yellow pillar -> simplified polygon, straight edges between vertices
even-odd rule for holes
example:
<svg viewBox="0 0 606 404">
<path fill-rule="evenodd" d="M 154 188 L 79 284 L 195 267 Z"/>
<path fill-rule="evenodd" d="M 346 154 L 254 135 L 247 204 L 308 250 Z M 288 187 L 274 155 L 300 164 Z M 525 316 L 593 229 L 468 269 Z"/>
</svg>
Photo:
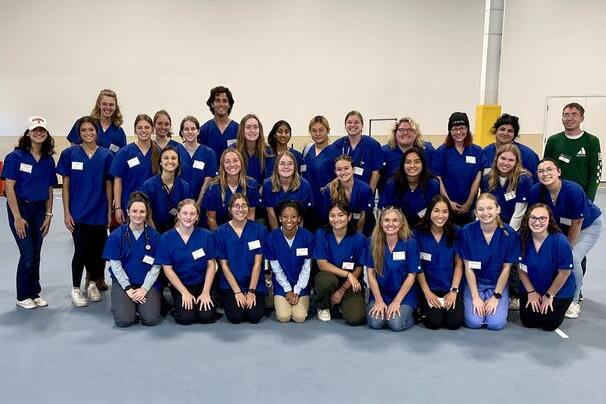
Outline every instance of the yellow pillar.
<svg viewBox="0 0 606 404">
<path fill-rule="evenodd" d="M 474 143 L 475 143 L 483 147 L 491 143 L 494 143 L 494 136 L 490 132 L 493 125 L 496 120 L 501 114 L 501 105 L 476 105 L 476 111 L 475 120 Z"/>
</svg>

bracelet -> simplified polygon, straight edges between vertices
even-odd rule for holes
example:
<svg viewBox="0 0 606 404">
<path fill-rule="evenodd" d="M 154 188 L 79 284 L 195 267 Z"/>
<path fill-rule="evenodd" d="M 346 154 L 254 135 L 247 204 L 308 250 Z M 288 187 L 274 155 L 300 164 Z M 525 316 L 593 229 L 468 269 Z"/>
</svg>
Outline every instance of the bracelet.
<svg viewBox="0 0 606 404">
<path fill-rule="evenodd" d="M 536 290 L 530 290 L 532 291 L 528 291 L 527 294 L 528 295 L 532 293 L 536 292 Z"/>
<path fill-rule="evenodd" d="M 44 214 L 48 217 L 52 217 L 53 215 L 53 213 L 51 212 L 47 212 Z"/>
<path fill-rule="evenodd" d="M 234 295 L 241 294 L 244 292 L 240 291 L 235 293 L 234 294 Z"/>
<path fill-rule="evenodd" d="M 123 209 L 120 207 L 116 207 L 115 206 L 114 211 L 121 210 Z"/>
<path fill-rule="evenodd" d="M 256 293 L 256 290 L 254 289 L 250 289 L 249 288 L 248 293 L 254 293 L 252 294 Z"/>
</svg>

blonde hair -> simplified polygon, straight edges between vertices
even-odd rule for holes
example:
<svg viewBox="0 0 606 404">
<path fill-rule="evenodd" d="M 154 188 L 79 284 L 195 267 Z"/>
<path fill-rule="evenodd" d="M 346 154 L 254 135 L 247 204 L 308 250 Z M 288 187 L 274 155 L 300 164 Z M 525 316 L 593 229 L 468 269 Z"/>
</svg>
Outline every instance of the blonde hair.
<svg viewBox="0 0 606 404">
<path fill-rule="evenodd" d="M 265 168 L 265 159 L 268 155 L 267 150 L 268 146 L 265 142 L 265 138 L 263 132 L 263 127 L 261 122 L 255 114 L 247 114 L 241 119 L 237 134 L 236 147 L 243 159 L 244 166 L 247 166 L 248 162 L 248 154 L 246 145 L 245 130 L 245 122 L 250 119 L 255 119 L 259 127 L 259 136 L 256 142 L 254 155 L 258 158 L 260 167 L 261 175 L 263 175 Z"/>
<path fill-rule="evenodd" d="M 388 146 L 393 150 L 397 147 L 397 143 L 396 136 L 397 130 L 402 123 L 408 123 L 417 135 L 414 142 L 413 146 L 417 146 L 423 150 L 424 148 L 424 142 L 419 125 L 413 118 L 409 117 L 403 117 L 397 121 L 392 131 L 391 136 L 388 142 Z"/>
<path fill-rule="evenodd" d="M 497 152 L 490 171 L 488 175 L 488 191 L 494 191 L 499 183 L 499 175 L 497 165 L 497 161 L 500 155 L 506 152 L 511 152 L 516 158 L 516 163 L 514 167 L 507 175 L 507 181 L 508 183 L 507 192 L 511 192 L 516 190 L 518 185 L 520 176 L 523 175 L 531 175 L 522 165 L 521 158 L 521 154 L 518 147 L 515 144 L 512 143 L 503 145 L 497 149 Z"/>
<path fill-rule="evenodd" d="M 382 221 L 387 213 L 396 213 L 400 220 L 401 226 L 398 232 L 398 240 L 406 240 L 410 238 L 412 234 L 404 214 L 397 208 L 391 207 L 381 211 L 377 222 L 371 235 L 371 251 L 374 264 L 373 270 L 381 276 L 383 272 L 384 258 L 384 250 L 386 243 L 386 236 L 382 226 Z"/>
<path fill-rule="evenodd" d="M 195 208 L 197 213 L 198 219 L 197 217 L 196 224 L 197 224 L 200 218 L 200 208 L 196 201 L 194 199 L 189 198 L 185 199 L 178 203 L 177 210 L 180 213 L 183 207 L 187 205 L 193 205 Z M 179 226 L 180 222 L 178 216 L 177 216 L 176 220 L 175 227 Z"/>
<path fill-rule="evenodd" d="M 324 116 L 318 115 L 312 118 L 309 123 L 308 130 L 311 133 L 312 126 L 316 124 L 316 123 L 320 123 L 327 131 L 327 133 L 330 133 L 330 126 L 328 121 Z"/>
<path fill-rule="evenodd" d="M 280 160 L 284 157 L 290 158 L 294 165 L 294 170 L 291 181 L 291 185 L 290 190 L 294 191 L 299 189 L 301 182 L 300 177 L 298 173 L 298 167 L 296 159 L 292 153 L 288 151 L 284 151 L 286 152 L 281 153 L 276 157 L 270 181 L 272 186 L 272 192 L 278 192 L 282 190 L 282 186 L 280 181 L 280 177 L 278 171 L 278 167 Z"/>
<path fill-rule="evenodd" d="M 485 193 L 480 194 L 476 201 L 476 216 L 477 214 L 477 203 L 481 201 L 482 200 L 487 199 L 493 201 L 496 207 L 499 208 L 500 206 L 495 196 L 489 193 L 485 192 Z M 498 214 L 497 214 L 495 219 L 499 228 L 504 228 L 504 225 L 502 220 Z M 504 233 L 508 234 L 507 232 Z"/>
<path fill-rule="evenodd" d="M 100 102 L 103 96 L 114 98 L 115 103 L 115 110 L 111 118 L 111 122 L 114 126 L 119 127 L 123 124 L 123 118 L 118 102 L 116 93 L 110 89 L 104 89 L 100 91 L 100 92 L 96 100 L 95 105 L 91 113 L 92 117 L 100 121 Z"/>
<path fill-rule="evenodd" d="M 344 203 L 349 203 L 346 197 L 345 190 L 341 182 L 338 178 L 335 178 L 326 185 L 330 193 L 331 204 L 335 204 L 340 201 Z M 339 161 L 348 161 L 351 165 L 353 170 L 354 164 L 353 159 L 347 155 L 339 155 L 334 161 L 334 166 Z"/>
<path fill-rule="evenodd" d="M 247 185 L 246 178 L 246 168 L 244 164 L 242 156 L 238 150 L 230 148 L 224 150 L 221 156 L 219 166 L 219 171 L 218 175 L 213 178 L 212 183 L 215 184 L 219 184 L 221 189 L 221 198 L 222 202 L 225 202 L 226 192 L 227 187 L 228 189 L 227 178 L 227 174 L 224 167 L 226 155 L 229 153 L 233 153 L 237 156 L 240 161 L 241 165 L 241 170 L 238 177 L 238 184 L 242 190 L 242 194 L 246 195 Z"/>
</svg>

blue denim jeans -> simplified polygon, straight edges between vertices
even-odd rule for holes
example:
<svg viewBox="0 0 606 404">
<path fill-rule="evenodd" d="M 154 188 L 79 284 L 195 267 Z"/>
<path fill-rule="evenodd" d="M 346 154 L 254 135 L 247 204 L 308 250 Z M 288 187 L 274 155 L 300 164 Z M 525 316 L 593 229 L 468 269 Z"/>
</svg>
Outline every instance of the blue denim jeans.
<svg viewBox="0 0 606 404">
<path fill-rule="evenodd" d="M 591 225 L 581 231 L 577 238 L 576 243 L 572 250 L 573 256 L 573 273 L 576 285 L 573 302 L 578 303 L 583 281 L 583 272 L 581 264 L 582 261 L 598 241 L 602 227 L 602 216 L 600 215 Z"/>
<path fill-rule="evenodd" d="M 369 313 L 375 303 L 374 301 L 370 301 L 367 306 L 367 323 L 370 328 L 375 329 L 381 329 L 386 327 L 393 331 L 402 331 L 411 327 L 414 325 L 414 309 L 410 306 L 403 304 L 400 305 L 400 315 L 392 319 L 379 319 L 371 316 Z"/>
</svg>

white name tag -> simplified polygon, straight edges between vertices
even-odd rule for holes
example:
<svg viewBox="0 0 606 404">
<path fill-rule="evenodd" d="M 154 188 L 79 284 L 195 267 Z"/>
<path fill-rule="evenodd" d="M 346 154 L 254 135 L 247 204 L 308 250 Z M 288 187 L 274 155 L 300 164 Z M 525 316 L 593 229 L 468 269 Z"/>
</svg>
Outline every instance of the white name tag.
<svg viewBox="0 0 606 404">
<path fill-rule="evenodd" d="M 203 170 L 205 166 L 205 162 L 204 161 L 194 160 L 193 164 L 193 168 L 201 170 Z"/>
<path fill-rule="evenodd" d="M 230 147 L 236 144 L 236 139 L 231 139 L 227 140 L 227 146 Z"/>
<path fill-rule="evenodd" d="M 249 250 L 253 250 L 256 249 L 261 248 L 261 244 L 259 240 L 253 240 L 255 241 L 248 242 L 248 244 Z"/>
<path fill-rule="evenodd" d="M 306 164 L 302 164 L 300 167 L 300 172 L 302 173 L 307 171 L 307 167 Z"/>
<path fill-rule="evenodd" d="M 468 261 L 469 268 L 472 269 L 481 269 L 481 262 L 479 261 Z"/>
<path fill-rule="evenodd" d="M 111 151 L 115 153 L 116 152 L 120 149 L 119 146 L 118 146 L 114 144 L 110 144 L 109 149 Z"/>
<path fill-rule="evenodd" d="M 513 191 L 506 193 L 504 196 L 506 201 L 509 201 L 516 198 L 516 192 L 514 191 Z"/>
<path fill-rule="evenodd" d="M 423 218 L 425 216 L 427 208 L 424 209 L 418 212 L 418 216 L 421 218 Z"/>
<path fill-rule="evenodd" d="M 203 248 L 201 248 L 192 252 L 192 256 L 194 260 L 196 260 L 200 258 L 205 256 L 205 252 Z"/>
<path fill-rule="evenodd" d="M 361 217 L 361 213 L 353 213 L 353 219 L 355 220 L 359 220 Z"/>
<path fill-rule="evenodd" d="M 430 261 L 432 260 L 432 255 L 428 253 L 422 252 L 420 252 L 420 258 L 421 260 Z"/>
<path fill-rule="evenodd" d="M 476 157 L 474 156 L 466 156 L 466 163 L 472 164 L 476 164 Z"/>
<path fill-rule="evenodd" d="M 405 260 L 406 258 L 406 252 L 404 251 L 394 251 L 393 254 L 393 260 L 396 261 Z"/>
<path fill-rule="evenodd" d="M 491 167 L 486 167 L 488 168 L 484 168 L 483 173 L 483 175 L 486 175 L 490 173 L 491 171 Z"/>
<path fill-rule="evenodd" d="M 297 248 L 296 251 L 296 256 L 307 256 L 308 254 L 308 248 Z"/>
<path fill-rule="evenodd" d="M 354 263 L 352 262 L 343 262 L 342 267 L 343 269 L 348 270 L 353 270 L 354 268 Z"/>
<path fill-rule="evenodd" d="M 364 169 L 360 167 L 354 167 L 354 174 L 357 175 L 361 175 L 359 176 L 363 175 L 364 171 Z"/>
<path fill-rule="evenodd" d="M 83 162 L 77 162 L 75 161 L 71 163 L 71 169 L 74 170 L 83 170 Z"/>
<path fill-rule="evenodd" d="M 20 166 L 20 171 L 28 173 L 31 173 L 32 171 L 33 166 L 29 164 L 23 163 L 21 163 Z"/>
<path fill-rule="evenodd" d="M 522 270 L 522 271 L 527 273 L 528 271 L 527 266 L 525 264 L 521 263 L 518 264 L 520 270 Z"/>
<path fill-rule="evenodd" d="M 561 154 L 558 159 L 558 160 L 562 161 L 566 163 L 570 163 L 570 158 L 568 156 Z"/>
<path fill-rule="evenodd" d="M 560 219 L 560 223 L 564 225 L 568 225 L 568 226 L 572 225 L 572 220 L 568 218 L 561 217 Z"/>
<path fill-rule="evenodd" d="M 130 168 L 132 168 L 140 164 L 138 157 L 135 157 L 128 160 L 127 163 Z"/>
<path fill-rule="evenodd" d="M 154 257 L 153 257 L 146 255 L 145 254 L 142 261 L 147 264 L 152 265 L 154 264 Z"/>
</svg>

